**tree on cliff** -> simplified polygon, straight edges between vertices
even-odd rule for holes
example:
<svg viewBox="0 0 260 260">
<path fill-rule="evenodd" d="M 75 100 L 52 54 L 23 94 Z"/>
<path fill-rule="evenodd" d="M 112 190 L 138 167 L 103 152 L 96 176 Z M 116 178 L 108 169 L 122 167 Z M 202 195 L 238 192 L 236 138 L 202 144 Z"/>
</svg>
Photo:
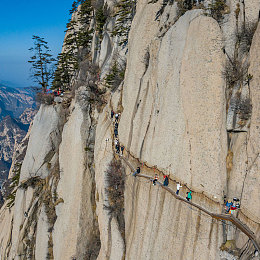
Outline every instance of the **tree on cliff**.
<svg viewBox="0 0 260 260">
<path fill-rule="evenodd" d="M 118 2 L 116 6 L 118 11 L 116 12 L 115 17 L 117 17 L 114 29 L 112 33 L 113 36 L 121 36 L 119 45 L 125 47 L 128 43 L 129 34 L 132 20 L 133 20 L 136 10 L 136 0 L 122 0 Z"/>
<path fill-rule="evenodd" d="M 52 89 L 60 88 L 64 90 L 71 90 L 70 82 L 73 77 L 76 73 L 79 67 L 79 63 L 85 58 L 90 51 L 91 43 L 93 36 L 93 29 L 90 28 L 90 22 L 92 18 L 93 14 L 93 8 L 90 0 L 78 0 L 73 2 L 72 7 L 69 14 L 77 13 L 77 19 L 73 16 L 67 24 L 66 28 L 66 35 L 64 41 L 63 47 L 63 51 L 58 56 L 58 61 L 56 69 L 52 86 Z"/>
<path fill-rule="evenodd" d="M 32 38 L 34 41 L 34 46 L 29 49 L 33 54 L 33 55 L 28 62 L 32 64 L 31 71 L 31 76 L 35 82 L 39 84 L 44 92 L 46 91 L 53 76 L 53 63 L 55 60 L 50 53 L 50 48 L 49 50 L 48 44 L 43 38 L 34 35 Z"/>
<path fill-rule="evenodd" d="M 78 62 L 72 51 L 68 52 L 65 52 L 58 55 L 58 61 L 56 69 L 54 75 L 54 79 L 52 83 L 52 89 L 56 89 L 61 88 L 64 90 L 69 90 L 70 88 L 70 83 L 71 79 L 74 74 L 75 70 L 79 69 L 78 68 Z"/>
</svg>

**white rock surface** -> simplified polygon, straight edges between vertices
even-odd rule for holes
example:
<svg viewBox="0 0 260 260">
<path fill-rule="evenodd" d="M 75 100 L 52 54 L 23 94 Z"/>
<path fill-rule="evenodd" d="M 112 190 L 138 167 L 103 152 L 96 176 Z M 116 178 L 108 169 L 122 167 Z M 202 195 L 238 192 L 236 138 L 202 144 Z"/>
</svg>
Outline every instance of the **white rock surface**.
<svg viewBox="0 0 260 260">
<path fill-rule="evenodd" d="M 225 157 L 226 151 L 225 130 L 225 116 L 224 83 L 221 75 L 223 59 L 220 28 L 214 20 L 203 16 L 196 18 L 202 12 L 198 10 L 187 13 L 177 21 L 175 25 L 167 32 L 160 43 L 156 41 L 150 46 L 151 56 L 150 64 L 146 73 L 143 77 L 144 72 L 142 60 L 138 54 L 139 49 L 134 45 L 134 53 L 129 52 L 129 60 L 134 60 L 133 65 L 129 62 L 124 86 L 123 99 L 124 110 L 119 127 L 120 140 L 124 143 L 134 156 L 140 158 L 151 166 L 156 166 L 160 169 L 164 170 L 168 169 L 174 177 L 189 185 L 194 190 L 203 191 L 212 197 L 217 196 L 219 202 L 222 196 L 225 179 Z M 134 39 L 133 44 L 141 41 L 141 39 Z M 140 20 L 138 24 L 145 24 Z M 208 33 L 207 39 L 203 36 Z"/>
<path fill-rule="evenodd" d="M 48 251 L 48 245 L 49 237 L 48 228 L 49 228 L 47 215 L 46 215 L 45 211 L 45 207 L 42 207 L 40 211 L 40 214 L 38 218 L 37 230 L 36 243 L 35 253 L 36 259 L 44 259 L 47 257 Z"/>
<path fill-rule="evenodd" d="M 48 172 L 46 163 L 44 161 L 45 157 L 50 150 L 54 149 L 57 144 L 57 137 L 59 133 L 59 126 L 63 118 L 60 113 L 61 111 L 59 106 L 46 106 L 42 105 L 34 120 L 34 123 L 31 130 L 31 135 L 29 140 L 27 152 L 22 166 L 21 173 L 20 182 L 34 176 L 39 176 L 43 178 L 47 176 Z"/>
<path fill-rule="evenodd" d="M 56 208 L 57 216 L 57 220 L 54 227 L 53 237 L 54 245 L 54 259 L 69 259 L 77 255 L 77 248 L 87 243 L 86 237 L 92 230 L 84 230 L 81 218 L 84 216 L 87 223 L 92 223 L 93 219 L 93 214 L 91 210 L 91 180 L 89 174 L 86 170 L 85 165 L 85 151 L 88 126 L 89 122 L 84 121 L 85 119 L 80 107 L 76 104 L 68 122 L 65 124 L 62 135 L 62 140 L 59 152 L 59 160 L 61 173 L 57 191 L 58 197 L 63 199 L 65 203 L 60 203 Z"/>
<path fill-rule="evenodd" d="M 110 119 L 110 109 L 108 105 L 99 118 L 96 134 L 95 149 L 95 171 L 96 173 L 95 178 L 97 189 L 96 199 L 98 220 L 101 240 L 101 249 L 97 260 L 110 259 L 112 260 L 117 259 L 121 259 L 120 256 L 122 256 L 123 252 L 122 248 L 124 247 L 118 228 L 114 220 L 110 221 L 107 210 L 104 210 L 104 205 L 107 205 L 107 200 L 105 192 L 106 184 L 106 177 L 105 172 L 107 169 L 108 165 L 113 158 L 113 140 L 112 136 L 113 126 L 112 122 Z M 110 139 L 107 142 L 106 139 Z M 115 244 L 116 250 L 114 247 Z"/>
<path fill-rule="evenodd" d="M 260 180 L 259 174 L 260 160 L 260 144 L 259 140 L 260 134 L 260 91 L 259 87 L 260 77 L 259 69 L 260 65 L 260 27 L 258 26 L 257 30 L 254 37 L 250 53 L 250 64 L 249 73 L 254 76 L 250 84 L 250 92 L 252 103 L 252 113 L 250 129 L 247 142 L 247 148 L 248 168 L 247 174 L 244 181 L 244 187 L 241 204 L 243 209 L 244 207 L 260 220 L 260 207 L 254 207 L 260 204 L 260 191 L 257 187 L 259 186 Z M 256 222 L 260 223 L 260 221 Z"/>
<path fill-rule="evenodd" d="M 9 245 L 12 235 L 12 225 L 13 215 L 13 211 L 12 209 L 10 210 L 6 208 L 6 204 L 1 208 L 0 213 L 0 227 L 1 225 L 0 232 L 0 259 L 5 259 L 5 257 L 7 253 L 9 250 Z"/>
</svg>

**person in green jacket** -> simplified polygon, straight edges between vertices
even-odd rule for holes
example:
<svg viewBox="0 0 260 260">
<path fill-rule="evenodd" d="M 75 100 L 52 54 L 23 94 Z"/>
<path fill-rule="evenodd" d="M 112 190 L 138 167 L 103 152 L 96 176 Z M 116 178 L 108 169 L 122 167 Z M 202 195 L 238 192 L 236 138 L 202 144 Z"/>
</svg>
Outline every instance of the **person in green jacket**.
<svg viewBox="0 0 260 260">
<path fill-rule="evenodd" d="M 192 194 L 191 196 L 192 192 L 193 191 L 189 191 L 188 193 L 187 191 L 187 198 L 186 196 L 187 201 L 190 201 L 192 198 Z"/>
</svg>

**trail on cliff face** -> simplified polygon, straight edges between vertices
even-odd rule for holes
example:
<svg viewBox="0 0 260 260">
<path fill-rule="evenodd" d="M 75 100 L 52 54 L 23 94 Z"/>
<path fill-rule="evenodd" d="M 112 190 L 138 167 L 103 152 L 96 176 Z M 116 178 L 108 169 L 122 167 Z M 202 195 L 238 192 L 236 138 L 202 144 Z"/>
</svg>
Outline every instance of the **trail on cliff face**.
<svg viewBox="0 0 260 260">
<path fill-rule="evenodd" d="M 176 195 L 177 194 L 173 190 L 168 187 L 163 185 L 160 181 L 156 181 L 161 187 L 167 191 L 178 200 L 179 200 L 192 206 L 193 206 L 198 209 L 215 219 L 221 220 L 225 220 L 231 222 L 245 234 L 247 235 L 254 245 L 255 249 L 259 252 L 260 252 L 260 247 L 257 241 L 254 233 L 244 224 L 237 218 L 232 215 L 226 214 L 219 214 L 211 212 L 197 204 L 194 203 L 190 201 L 188 201 L 184 198 L 180 196 Z M 136 169 L 132 166 L 124 156 L 120 156 L 120 158 L 124 160 L 125 163 L 129 166 L 133 173 Z M 139 177 L 147 179 L 151 181 L 153 180 L 152 176 L 145 175 L 141 174 L 137 174 L 136 177 Z M 137 163 L 140 164 L 140 163 L 141 162 Z"/>
</svg>

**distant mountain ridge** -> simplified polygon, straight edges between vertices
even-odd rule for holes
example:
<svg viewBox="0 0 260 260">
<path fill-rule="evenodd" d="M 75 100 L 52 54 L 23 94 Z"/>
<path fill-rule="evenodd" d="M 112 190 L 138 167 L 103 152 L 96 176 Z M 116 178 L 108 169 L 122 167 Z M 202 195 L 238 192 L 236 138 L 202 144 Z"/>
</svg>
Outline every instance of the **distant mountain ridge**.
<svg viewBox="0 0 260 260">
<path fill-rule="evenodd" d="M 5 180 L 9 171 L 12 161 L 13 152 L 15 144 L 21 142 L 23 138 L 26 134 L 29 127 L 25 125 L 16 119 L 13 118 L 9 115 L 4 118 L 0 123 L 0 159 L 1 165 L 5 168 L 0 167 L 0 183 L 2 181 L 1 180 Z"/>
<path fill-rule="evenodd" d="M 29 89 L 21 88 L 16 88 L 8 87 L 0 83 L 0 186 L 7 179 L 10 167 L 11 167 L 13 154 L 14 152 L 14 147 L 18 145 L 22 140 L 26 134 L 28 130 L 30 124 L 33 119 L 36 112 L 36 104 L 34 100 L 34 96 L 33 92 Z"/>
<path fill-rule="evenodd" d="M 17 119 L 23 113 L 25 109 L 30 108 L 31 108 L 35 109 L 36 107 L 35 100 L 34 102 L 33 92 L 28 89 L 22 88 L 14 88 L 8 87 L 2 84 L 0 84 L 0 120 L 2 120 L 5 116 L 9 115 Z"/>
</svg>

